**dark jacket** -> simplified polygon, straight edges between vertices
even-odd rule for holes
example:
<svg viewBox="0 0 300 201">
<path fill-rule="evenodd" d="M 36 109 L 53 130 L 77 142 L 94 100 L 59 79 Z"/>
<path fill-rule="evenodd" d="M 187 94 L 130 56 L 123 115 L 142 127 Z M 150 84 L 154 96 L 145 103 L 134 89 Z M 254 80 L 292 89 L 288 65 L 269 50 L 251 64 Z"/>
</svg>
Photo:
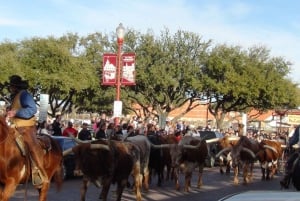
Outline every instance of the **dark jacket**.
<svg viewBox="0 0 300 201">
<path fill-rule="evenodd" d="M 92 136 L 90 131 L 86 129 L 81 129 L 81 130 L 78 135 L 78 139 L 79 139 L 84 141 L 85 140 L 92 140 Z"/>
<path fill-rule="evenodd" d="M 52 124 L 53 135 L 56 136 L 62 136 L 62 131 L 60 123 L 56 121 L 55 120 Z"/>
<path fill-rule="evenodd" d="M 96 134 L 95 138 L 98 139 L 106 139 L 106 135 L 105 130 L 101 129 L 99 129 Z"/>
<path fill-rule="evenodd" d="M 300 125 L 298 126 L 297 126 L 292 136 L 289 140 L 289 145 L 290 147 L 298 143 L 299 139 L 300 131 Z"/>
</svg>

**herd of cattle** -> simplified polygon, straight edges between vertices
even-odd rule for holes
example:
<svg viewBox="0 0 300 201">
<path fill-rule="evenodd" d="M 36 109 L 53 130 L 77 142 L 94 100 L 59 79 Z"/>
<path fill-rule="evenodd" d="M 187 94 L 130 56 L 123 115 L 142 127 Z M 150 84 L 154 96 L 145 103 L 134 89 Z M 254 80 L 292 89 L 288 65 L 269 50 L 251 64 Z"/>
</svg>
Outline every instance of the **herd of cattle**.
<svg viewBox="0 0 300 201">
<path fill-rule="evenodd" d="M 85 197 L 89 181 L 93 183 L 98 187 L 103 187 L 99 199 L 107 200 L 109 189 L 111 184 L 117 184 L 117 200 L 121 200 L 121 198 L 124 188 L 130 185 L 134 190 L 137 201 L 142 201 L 141 190 L 147 192 L 149 189 L 149 185 L 155 174 L 157 177 L 157 185 L 161 186 L 164 179 L 170 179 L 174 180 L 176 189 L 180 190 L 181 186 L 179 182 L 179 174 L 183 173 L 185 178 L 184 187 L 184 191 L 189 192 L 191 185 L 192 172 L 198 167 L 198 172 L 197 187 L 199 188 L 203 185 L 202 178 L 205 161 L 209 153 L 211 145 L 217 146 L 219 151 L 215 157 L 220 159 L 220 172 L 223 173 L 223 164 L 226 165 L 226 171 L 228 174 L 232 166 L 234 173 L 234 184 L 239 184 L 238 171 L 242 170 L 244 183 L 250 182 L 252 177 L 254 162 L 259 161 L 262 171 L 262 180 L 268 180 L 272 179 L 278 168 L 278 160 L 282 158 L 283 150 L 280 142 L 265 139 L 260 142 L 250 139 L 245 136 L 235 137 L 225 137 L 216 139 L 204 140 L 198 137 L 185 136 L 178 142 L 174 135 L 156 136 L 150 136 L 138 135 L 130 137 L 123 141 L 109 140 L 99 140 L 88 142 L 78 141 L 78 145 L 68 150 L 64 151 L 64 155 L 74 153 L 76 160 L 76 170 L 80 171 L 83 175 L 83 185 L 81 189 L 81 201 L 85 201 Z M 129 183 L 129 178 L 132 176 L 133 185 Z"/>
</svg>

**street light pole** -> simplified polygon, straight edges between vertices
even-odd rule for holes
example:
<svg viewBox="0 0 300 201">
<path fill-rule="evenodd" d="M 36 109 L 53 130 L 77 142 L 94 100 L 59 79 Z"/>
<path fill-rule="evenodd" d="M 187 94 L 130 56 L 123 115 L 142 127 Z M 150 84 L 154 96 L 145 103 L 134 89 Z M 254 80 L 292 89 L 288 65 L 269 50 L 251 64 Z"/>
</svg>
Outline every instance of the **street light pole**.
<svg viewBox="0 0 300 201">
<path fill-rule="evenodd" d="M 122 60 L 122 48 L 125 31 L 125 29 L 122 24 L 121 22 L 117 28 L 116 27 L 117 41 L 118 46 L 117 59 L 117 63 L 116 80 L 116 101 L 120 101 L 121 85 L 121 78 Z M 116 125 L 119 124 L 119 117 L 115 117 L 115 123 Z"/>
</svg>

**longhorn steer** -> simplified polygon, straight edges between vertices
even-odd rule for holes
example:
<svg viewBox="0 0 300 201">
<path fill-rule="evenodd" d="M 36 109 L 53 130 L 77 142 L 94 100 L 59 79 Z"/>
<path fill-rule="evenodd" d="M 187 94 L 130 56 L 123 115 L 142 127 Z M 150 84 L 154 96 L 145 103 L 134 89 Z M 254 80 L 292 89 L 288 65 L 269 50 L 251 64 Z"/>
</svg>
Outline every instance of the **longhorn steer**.
<svg viewBox="0 0 300 201">
<path fill-rule="evenodd" d="M 218 157 L 219 159 L 220 173 L 223 174 L 224 174 L 223 165 L 224 167 L 224 162 L 226 162 L 225 167 L 226 165 L 226 174 L 229 174 L 230 172 L 231 165 L 232 161 L 231 152 L 231 148 L 236 144 L 239 139 L 239 137 L 235 136 L 226 136 L 223 138 L 219 139 L 219 140 L 217 143 L 217 149 L 221 151 L 221 150 L 225 149 L 229 150 L 224 152 Z"/>
<path fill-rule="evenodd" d="M 154 174 L 154 172 L 157 176 L 157 186 L 161 186 L 163 178 L 164 165 L 165 165 L 164 161 L 165 155 L 167 152 L 167 150 L 161 149 L 151 148 L 150 156 L 149 161 L 149 182 L 151 183 L 152 178 Z M 148 135 L 147 137 L 152 144 L 157 145 L 165 144 L 166 142 L 166 140 L 159 135 Z"/>
<path fill-rule="evenodd" d="M 216 156 L 220 156 L 223 153 L 227 151 L 231 151 L 232 157 L 232 166 L 234 170 L 234 179 L 233 181 L 236 186 L 239 182 L 238 175 L 239 165 L 242 165 L 243 171 L 243 176 L 244 184 L 245 184 L 249 183 L 252 179 L 253 173 L 253 169 L 254 163 L 256 159 L 256 154 L 259 150 L 259 144 L 256 140 L 250 139 L 245 136 L 241 136 L 237 143 L 232 147 L 226 148 L 219 152 Z"/>
<path fill-rule="evenodd" d="M 176 139 L 175 135 L 171 134 L 167 135 L 149 135 L 147 136 L 149 140 L 151 143 L 151 149 L 149 161 L 149 180 L 151 184 L 152 176 L 154 175 L 153 172 L 155 172 L 158 178 L 157 185 L 160 187 L 164 179 L 164 172 L 165 166 L 167 171 L 166 175 L 165 180 L 169 180 L 171 174 L 171 179 L 175 178 L 174 177 L 174 168 L 172 168 L 172 161 L 169 146 L 168 148 L 160 149 L 160 145 L 169 144 L 177 144 L 178 142 Z"/>
<path fill-rule="evenodd" d="M 140 158 L 140 167 L 141 173 L 143 177 L 143 186 L 145 191 L 148 191 L 149 189 L 149 161 L 151 148 L 151 144 L 147 137 L 143 135 L 138 135 L 131 137 L 126 137 L 128 138 L 124 139 L 126 142 L 130 142 L 135 145 L 139 148 Z"/>
<path fill-rule="evenodd" d="M 260 148 L 259 152 L 256 155 L 261 165 L 262 175 L 262 180 L 268 180 L 272 179 L 278 168 L 278 161 L 282 156 L 283 151 L 281 145 L 281 143 L 277 141 L 264 139 L 259 143 Z"/>
<path fill-rule="evenodd" d="M 167 169 L 165 180 L 168 181 L 169 179 L 173 180 L 174 178 L 174 167 L 172 167 L 172 160 L 170 152 L 170 149 L 163 149 L 163 163 L 165 168 L 166 166 L 166 171 Z M 162 140 L 162 143 L 160 144 L 178 144 L 178 138 L 173 134 L 167 134 L 169 135 L 165 135 L 161 136 Z"/>
<path fill-rule="evenodd" d="M 200 138 L 196 138 L 191 136 L 185 136 L 180 140 L 178 144 L 174 144 L 170 145 L 170 152 L 172 159 L 172 165 L 176 170 L 174 175 L 175 179 L 175 184 L 176 190 L 180 190 L 179 178 L 179 170 L 180 168 L 185 175 L 185 184 L 184 191 L 189 192 L 191 185 L 192 171 L 198 166 L 199 169 L 197 187 L 199 188 L 203 185 L 202 178 L 205 160 L 208 154 L 208 150 L 207 145 L 205 140 L 201 140 Z"/>
<path fill-rule="evenodd" d="M 99 140 L 89 143 L 82 143 L 64 152 L 64 155 L 68 154 L 72 152 L 75 154 L 76 168 L 77 172 L 80 169 L 83 174 L 83 183 L 81 191 L 80 201 L 85 201 L 88 183 L 90 182 L 94 183 L 99 189 L 102 183 L 102 190 L 99 198 L 107 201 L 108 192 L 111 184 L 117 183 L 117 190 L 116 192 L 117 196 L 116 200 L 120 201 L 123 191 L 127 184 L 129 175 L 132 173 L 134 178 L 136 198 L 137 201 L 141 201 L 142 199 L 140 190 L 142 177 L 140 174 L 140 152 L 139 148 L 131 143 L 116 141 Z"/>
</svg>

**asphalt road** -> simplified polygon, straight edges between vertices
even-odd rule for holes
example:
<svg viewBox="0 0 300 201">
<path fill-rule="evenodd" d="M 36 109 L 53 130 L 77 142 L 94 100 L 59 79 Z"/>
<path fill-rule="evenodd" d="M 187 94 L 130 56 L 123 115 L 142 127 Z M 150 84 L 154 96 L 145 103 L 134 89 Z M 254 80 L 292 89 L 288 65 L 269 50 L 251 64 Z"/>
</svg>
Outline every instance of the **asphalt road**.
<svg viewBox="0 0 300 201">
<path fill-rule="evenodd" d="M 157 187 L 154 183 L 150 185 L 150 190 L 147 194 L 143 192 L 143 200 L 148 201 L 160 200 L 163 201 L 177 201 L 181 200 L 196 201 L 216 201 L 225 196 L 236 193 L 251 190 L 266 190 L 289 191 L 297 191 L 291 186 L 289 190 L 280 190 L 279 180 L 282 178 L 282 173 L 277 174 L 274 179 L 270 181 L 261 181 L 261 175 L 259 166 L 256 163 L 255 167 L 253 180 L 250 184 L 246 185 L 241 184 L 235 187 L 232 182 L 233 178 L 232 172 L 230 175 L 220 175 L 218 167 L 210 168 L 206 168 L 204 173 L 203 180 L 204 186 L 200 189 L 196 188 L 196 178 L 197 172 L 194 172 L 191 192 L 187 193 L 182 191 L 178 191 L 174 190 L 174 183 L 171 181 L 165 181 L 162 187 Z M 48 201 L 79 201 L 81 181 L 79 178 L 64 181 L 63 189 L 59 192 L 56 192 L 54 186 L 51 187 L 48 196 Z M 89 185 L 86 201 L 97 201 L 101 189 L 98 189 L 93 185 Z M 25 189 L 23 185 L 20 185 L 11 201 L 23 201 L 25 196 Z M 37 191 L 30 185 L 29 185 L 27 193 L 27 201 L 38 201 L 38 196 Z M 124 201 L 135 200 L 135 197 L 130 189 L 126 189 L 121 200 Z M 116 187 L 112 185 L 109 197 L 109 201 L 115 200 L 114 192 Z M 181 176 L 181 182 L 183 185 L 183 176 Z M 240 175 L 240 180 L 242 183 L 242 179 Z"/>
</svg>

